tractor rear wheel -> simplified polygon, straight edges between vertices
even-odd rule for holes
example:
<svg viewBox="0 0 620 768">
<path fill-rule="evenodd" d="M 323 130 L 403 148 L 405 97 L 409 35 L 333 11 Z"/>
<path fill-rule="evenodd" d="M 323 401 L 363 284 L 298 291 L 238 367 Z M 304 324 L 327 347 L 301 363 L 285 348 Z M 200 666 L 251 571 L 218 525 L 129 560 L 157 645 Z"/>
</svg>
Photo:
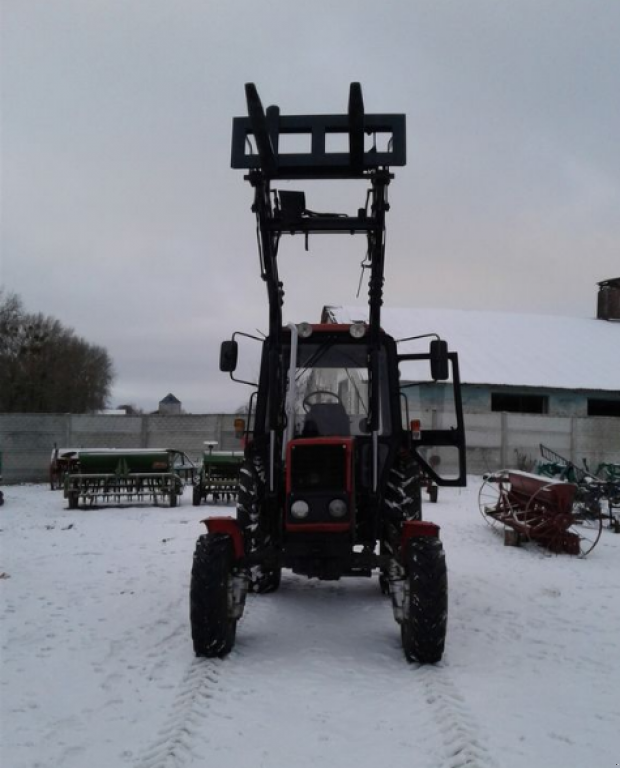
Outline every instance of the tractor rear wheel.
<svg viewBox="0 0 620 768">
<path fill-rule="evenodd" d="M 234 559 L 232 539 L 229 535 L 217 533 L 200 535 L 196 545 L 191 575 L 190 594 L 190 619 L 194 650 L 197 656 L 212 657 L 220 657 L 229 653 L 234 645 L 236 633 L 236 619 L 231 619 L 230 592 L 230 583 Z"/>
<path fill-rule="evenodd" d="M 422 479 L 419 467 L 410 454 L 402 453 L 396 459 L 390 471 L 387 482 L 384 501 L 387 517 L 399 521 L 410 520 L 421 520 L 422 496 Z"/>
<path fill-rule="evenodd" d="M 444 650 L 447 625 L 447 574 L 444 551 L 441 541 L 434 537 L 421 537 L 410 540 L 407 551 L 405 565 L 407 576 L 407 585 L 404 609 L 404 617 L 401 627 L 402 644 L 406 659 L 424 664 L 432 664 L 441 660 Z"/>
<path fill-rule="evenodd" d="M 392 558 L 396 557 L 400 543 L 402 522 L 409 520 L 421 520 L 422 492 L 422 477 L 418 466 L 409 453 L 401 453 L 396 459 L 389 473 L 383 502 L 384 518 L 383 531 L 380 543 L 380 551 L 382 555 L 387 555 Z M 389 583 L 387 570 L 382 570 L 379 579 L 380 589 L 383 594 L 389 594 Z"/>
<path fill-rule="evenodd" d="M 265 490 L 265 471 L 258 456 L 244 461 L 240 471 L 237 510 L 237 519 L 243 531 L 245 551 L 247 555 L 267 548 L 271 542 L 271 537 L 268 531 L 266 521 L 262 518 Z M 279 588 L 281 579 L 281 566 L 268 568 L 262 565 L 255 565 L 250 570 L 250 582 L 249 591 L 261 594 L 273 592 Z"/>
</svg>

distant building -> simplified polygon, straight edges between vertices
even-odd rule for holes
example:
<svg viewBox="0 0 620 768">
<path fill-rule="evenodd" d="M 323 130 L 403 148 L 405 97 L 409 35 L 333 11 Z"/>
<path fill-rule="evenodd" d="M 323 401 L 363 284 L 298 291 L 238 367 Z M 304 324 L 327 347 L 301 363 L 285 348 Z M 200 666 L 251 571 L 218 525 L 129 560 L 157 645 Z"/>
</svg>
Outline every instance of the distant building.
<svg viewBox="0 0 620 768">
<path fill-rule="evenodd" d="M 176 398 L 171 392 L 167 396 L 162 399 L 159 403 L 158 413 L 162 415 L 178 415 L 182 413 L 182 406 L 181 401 Z"/>
</svg>

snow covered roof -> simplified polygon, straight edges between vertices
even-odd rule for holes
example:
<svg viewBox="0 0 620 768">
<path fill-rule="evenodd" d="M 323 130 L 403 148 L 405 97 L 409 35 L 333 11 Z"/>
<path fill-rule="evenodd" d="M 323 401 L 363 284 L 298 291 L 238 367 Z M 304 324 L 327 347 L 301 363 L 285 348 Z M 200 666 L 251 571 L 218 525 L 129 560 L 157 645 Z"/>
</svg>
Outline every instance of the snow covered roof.
<svg viewBox="0 0 620 768">
<path fill-rule="evenodd" d="M 382 328 L 396 339 L 435 332 L 448 341 L 449 349 L 458 353 L 462 383 L 557 388 L 575 390 L 581 389 L 620 392 L 620 323 L 596 319 L 466 310 L 383 308 L 381 318 Z M 367 321 L 369 308 L 362 306 L 331 306 L 324 309 L 331 321 L 343 323 Z M 421 351 L 421 342 L 412 342 L 398 346 L 403 351 Z M 407 380 L 407 364 L 402 365 L 403 378 Z"/>
</svg>

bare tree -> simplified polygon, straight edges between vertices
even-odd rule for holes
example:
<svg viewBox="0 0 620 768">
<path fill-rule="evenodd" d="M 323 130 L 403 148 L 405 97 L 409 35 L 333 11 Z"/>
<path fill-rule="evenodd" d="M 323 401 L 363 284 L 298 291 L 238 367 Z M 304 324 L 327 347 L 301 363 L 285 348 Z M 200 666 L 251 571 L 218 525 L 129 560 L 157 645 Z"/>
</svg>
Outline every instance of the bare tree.
<svg viewBox="0 0 620 768">
<path fill-rule="evenodd" d="M 105 408 L 113 378 L 112 363 L 105 348 L 90 344 L 52 317 L 26 313 L 18 296 L 0 291 L 0 412 L 37 412 L 84 413 Z"/>
</svg>

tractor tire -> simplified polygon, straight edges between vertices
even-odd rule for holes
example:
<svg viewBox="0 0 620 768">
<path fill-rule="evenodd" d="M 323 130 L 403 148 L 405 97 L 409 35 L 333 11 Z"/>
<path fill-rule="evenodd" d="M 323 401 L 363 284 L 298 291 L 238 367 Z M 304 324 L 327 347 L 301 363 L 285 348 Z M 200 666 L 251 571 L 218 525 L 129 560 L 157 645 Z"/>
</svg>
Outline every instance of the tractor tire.
<svg viewBox="0 0 620 768">
<path fill-rule="evenodd" d="M 231 536 L 219 534 L 205 534 L 199 537 L 195 550 L 191 575 L 190 592 L 190 619 L 193 645 L 196 656 L 207 657 L 221 657 L 229 653 L 234 646 L 237 620 L 230 618 L 229 599 L 229 581 L 231 577 L 234 558 Z"/>
<path fill-rule="evenodd" d="M 395 461 L 389 474 L 383 501 L 384 517 L 383 530 L 380 543 L 380 553 L 393 558 L 397 558 L 400 545 L 402 521 L 411 520 L 421 520 L 422 494 L 422 480 L 419 467 L 409 454 L 400 454 Z M 389 582 L 386 570 L 382 570 L 378 580 L 382 594 L 389 595 Z"/>
<path fill-rule="evenodd" d="M 395 522 L 401 522 L 407 520 L 422 520 L 422 479 L 419 467 L 409 454 L 401 454 L 396 460 L 390 471 L 386 486 L 384 501 L 386 516 Z"/>
<path fill-rule="evenodd" d="M 265 531 L 265 521 L 261 519 L 261 514 L 265 489 L 265 474 L 262 463 L 257 456 L 252 459 L 246 459 L 241 468 L 240 474 L 237 507 L 237 519 L 243 532 L 246 555 L 265 548 L 270 542 L 270 536 Z M 259 565 L 255 565 L 250 568 L 250 582 L 249 591 L 254 593 L 263 594 L 274 592 L 279 588 L 281 580 L 281 567 L 269 568 Z"/>
<path fill-rule="evenodd" d="M 434 537 L 420 537 L 410 541 L 405 562 L 408 584 L 408 589 L 404 609 L 405 615 L 401 627 L 401 634 L 403 650 L 408 661 L 424 664 L 434 664 L 441 660 L 444 650 L 447 625 L 448 602 L 447 595 L 447 574 L 444 551 L 441 541 Z"/>
<path fill-rule="evenodd" d="M 192 493 L 192 502 L 193 506 L 201 506 L 202 496 L 201 487 L 198 485 L 194 485 Z"/>
</svg>

